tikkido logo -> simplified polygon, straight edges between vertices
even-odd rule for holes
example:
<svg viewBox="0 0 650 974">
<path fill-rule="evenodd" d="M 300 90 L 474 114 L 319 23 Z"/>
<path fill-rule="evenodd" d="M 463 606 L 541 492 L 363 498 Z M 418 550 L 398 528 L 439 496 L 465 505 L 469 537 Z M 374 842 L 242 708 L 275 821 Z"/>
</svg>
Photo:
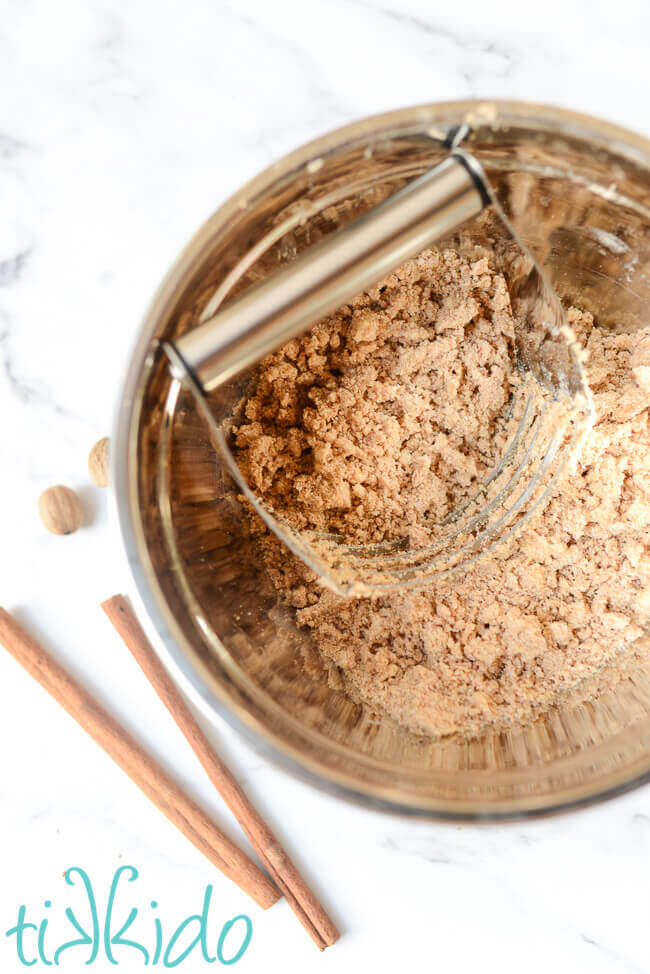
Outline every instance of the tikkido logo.
<svg viewBox="0 0 650 974">
<path fill-rule="evenodd" d="M 6 937 L 13 941 L 19 963 L 27 968 L 39 964 L 46 966 L 67 966 L 73 960 L 86 966 L 105 959 L 115 966 L 124 963 L 131 971 L 139 953 L 142 966 L 178 967 L 190 957 L 211 964 L 234 965 L 244 956 L 252 940 L 252 921 L 243 913 L 228 920 L 215 930 L 210 919 L 213 889 L 211 885 L 206 886 L 201 911 L 187 916 L 170 930 L 165 931 L 156 900 L 150 902 L 150 913 L 129 905 L 127 899 L 129 889 L 125 884 L 135 882 L 140 874 L 134 866 L 126 865 L 115 871 L 109 888 L 105 908 L 101 918 L 93 885 L 87 872 L 77 867 L 70 868 L 63 874 L 66 885 L 74 888 L 79 903 L 55 911 L 51 899 L 43 900 L 43 917 L 37 917 L 23 905 L 19 906 L 16 922 L 6 932 Z"/>
</svg>

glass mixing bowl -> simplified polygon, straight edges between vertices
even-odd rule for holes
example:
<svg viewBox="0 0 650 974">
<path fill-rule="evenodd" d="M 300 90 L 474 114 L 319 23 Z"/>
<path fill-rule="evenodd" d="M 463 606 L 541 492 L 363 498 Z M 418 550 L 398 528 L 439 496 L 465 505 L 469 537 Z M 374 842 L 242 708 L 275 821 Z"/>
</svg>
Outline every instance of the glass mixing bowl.
<svg viewBox="0 0 650 974">
<path fill-rule="evenodd" d="M 510 102 L 459 102 L 410 108 L 365 120 L 320 138 L 271 166 L 217 210 L 189 244 L 154 298 L 131 358 L 112 443 L 113 480 L 122 535 L 141 600 L 159 639 L 159 653 L 185 691 L 208 719 L 225 718 L 270 759 L 319 786 L 369 805 L 433 817 L 491 819 L 557 810 L 606 797 L 650 779 L 650 672 L 641 665 L 613 692 L 583 705 L 556 709 L 529 726 L 465 743 L 423 740 L 380 719 L 303 667 L 310 638 L 296 627 L 291 612 L 279 604 L 250 539 L 234 485 L 211 447 L 209 436 L 193 404 L 172 377 L 156 340 L 174 339 L 196 325 L 208 306 L 246 287 L 332 230 L 334 211 L 339 220 L 351 219 L 443 158 L 451 139 L 467 130 L 464 145 L 479 158 L 515 228 L 545 268 L 561 297 L 593 312 L 601 326 L 632 331 L 646 323 L 650 289 L 650 142 L 599 120 L 558 109 Z M 250 379 L 246 374 L 218 393 L 217 408 L 229 408 Z"/>
</svg>

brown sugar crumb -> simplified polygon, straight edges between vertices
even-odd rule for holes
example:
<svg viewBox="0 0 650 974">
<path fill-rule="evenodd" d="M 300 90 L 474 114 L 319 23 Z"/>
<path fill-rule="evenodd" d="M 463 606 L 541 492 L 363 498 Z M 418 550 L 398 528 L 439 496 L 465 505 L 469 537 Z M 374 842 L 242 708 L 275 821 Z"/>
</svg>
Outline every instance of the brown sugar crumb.
<svg viewBox="0 0 650 974">
<path fill-rule="evenodd" d="M 345 599 L 321 587 L 311 572 L 270 534 L 261 535 L 260 544 L 271 579 L 329 667 L 331 685 L 415 733 L 466 738 L 528 722 L 563 700 L 580 700 L 617 683 L 628 661 L 643 652 L 638 641 L 650 617 L 650 328 L 630 335 L 602 331 L 588 314 L 571 308 L 567 315 L 588 353 L 587 371 L 597 417 L 576 464 L 543 512 L 519 535 L 456 575 L 440 578 L 426 587 L 381 597 Z M 332 530 L 362 543 L 413 535 L 431 518 L 443 518 L 492 467 L 502 448 L 500 430 L 518 374 L 512 362 L 514 323 L 505 284 L 485 260 L 470 261 L 453 252 L 427 251 L 263 363 L 235 439 L 238 460 L 252 488 L 296 527 Z"/>
<path fill-rule="evenodd" d="M 426 251 L 300 338 L 266 359 L 245 408 L 245 421 L 234 434 L 238 463 L 252 489 L 295 528 L 336 532 L 348 541 L 375 542 L 416 535 L 427 522 L 443 520 L 496 463 L 501 445 L 499 434 L 518 374 L 513 368 L 514 322 L 503 277 L 490 271 L 486 259 L 470 261 L 451 251 Z"/>
</svg>

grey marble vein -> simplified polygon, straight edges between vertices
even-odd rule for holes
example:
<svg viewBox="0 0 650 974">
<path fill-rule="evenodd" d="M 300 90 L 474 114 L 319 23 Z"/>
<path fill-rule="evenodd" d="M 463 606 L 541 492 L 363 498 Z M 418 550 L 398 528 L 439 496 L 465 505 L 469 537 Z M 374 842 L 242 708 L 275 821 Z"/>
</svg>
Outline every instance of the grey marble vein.
<svg viewBox="0 0 650 974">
<path fill-rule="evenodd" d="M 633 974 L 648 974 L 648 968 L 639 966 L 628 958 L 611 949 L 592 937 L 584 934 L 580 935 L 582 941 L 596 950 L 603 955 L 616 962 L 616 970 L 622 970 L 629 971 Z"/>
<path fill-rule="evenodd" d="M 57 403 L 49 391 L 34 384 L 29 380 L 20 375 L 15 368 L 10 350 L 10 330 L 6 327 L 0 334 L 0 369 L 4 375 L 11 391 L 23 404 L 29 405 L 44 406 L 60 417 L 80 423 L 85 422 L 82 417 L 69 410 Z"/>
<path fill-rule="evenodd" d="M 0 159 L 7 160 L 12 160 L 23 152 L 29 148 L 26 144 L 14 138 L 10 134 L 0 132 Z"/>
<path fill-rule="evenodd" d="M 9 286 L 18 281 L 26 267 L 30 256 L 32 252 L 32 248 L 28 248 L 15 254 L 10 258 L 0 261 L 0 288 Z"/>
<path fill-rule="evenodd" d="M 466 83 L 467 93 L 471 95 L 476 93 L 476 84 L 483 77 L 506 79 L 511 75 L 518 63 L 520 55 L 516 50 L 495 39 L 483 37 L 470 30 L 466 31 L 455 30 L 403 11 L 358 0 L 352 0 L 356 5 L 376 12 L 410 30 L 433 39 L 447 41 L 460 52 L 473 58 L 483 55 L 496 59 L 495 65 L 464 60 L 455 60 L 454 69 Z"/>
<path fill-rule="evenodd" d="M 349 120 L 350 115 L 348 106 L 341 102 L 340 97 L 320 77 L 317 72 L 317 63 L 310 54 L 309 50 L 293 42 L 285 35 L 273 31 L 244 12 L 241 7 L 228 7 L 223 9 L 229 18 L 250 30 L 263 42 L 271 46 L 279 52 L 289 56 L 298 67 L 302 83 L 308 85 L 315 109 L 313 115 L 299 119 L 301 126 L 307 128 L 314 124 L 323 125 L 323 117 L 330 119 L 330 124 Z M 273 125 L 266 134 L 260 134 L 247 145 L 252 148 L 265 144 L 265 139 L 277 130 L 277 126 Z"/>
</svg>

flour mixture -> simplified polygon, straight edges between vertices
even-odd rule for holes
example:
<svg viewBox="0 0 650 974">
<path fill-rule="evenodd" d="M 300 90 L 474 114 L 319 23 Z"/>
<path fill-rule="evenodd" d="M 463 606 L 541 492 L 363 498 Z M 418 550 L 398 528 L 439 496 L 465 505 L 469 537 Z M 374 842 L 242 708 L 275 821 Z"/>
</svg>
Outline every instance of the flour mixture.
<svg viewBox="0 0 650 974">
<path fill-rule="evenodd" d="M 417 734 L 465 738 L 527 722 L 564 699 L 584 699 L 617 682 L 641 649 L 634 645 L 650 615 L 650 328 L 632 335 L 602 332 L 588 313 L 569 308 L 568 318 L 585 348 L 597 419 L 574 469 L 567 474 L 557 494 L 526 530 L 457 575 L 440 578 L 425 588 L 378 598 L 345 599 L 322 588 L 307 568 L 256 522 L 262 554 L 281 598 L 295 609 L 298 625 L 310 631 L 333 686 Z M 503 452 L 512 390 L 521 381 L 514 352 L 515 323 L 505 282 L 485 256 L 472 260 L 452 251 L 428 250 L 262 363 L 233 440 L 238 462 L 252 489 L 295 528 L 331 531 L 354 543 L 425 539 L 427 521 L 444 519 L 488 474 Z"/>
</svg>

